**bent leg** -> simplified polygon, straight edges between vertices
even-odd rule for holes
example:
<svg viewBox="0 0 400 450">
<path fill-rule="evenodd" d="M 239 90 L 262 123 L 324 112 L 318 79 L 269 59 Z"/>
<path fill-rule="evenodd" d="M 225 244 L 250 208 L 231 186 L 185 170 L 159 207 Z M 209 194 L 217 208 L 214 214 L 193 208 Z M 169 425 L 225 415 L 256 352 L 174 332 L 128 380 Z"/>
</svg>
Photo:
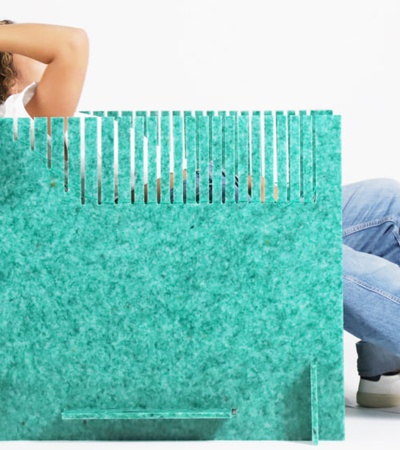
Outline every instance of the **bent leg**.
<svg viewBox="0 0 400 450">
<path fill-rule="evenodd" d="M 357 345 L 358 358 L 358 369 L 361 376 L 372 376 L 400 369 L 400 326 L 400 269 L 398 265 L 378 256 L 355 250 L 347 245 L 343 245 L 343 283 L 344 305 L 344 329 L 364 341 Z"/>
<path fill-rule="evenodd" d="M 367 180 L 343 186 L 343 235 L 344 299 L 345 329 L 363 340 L 357 344 L 358 362 L 358 369 L 361 376 L 372 376 L 400 369 L 400 334 L 397 330 L 400 320 L 400 271 L 398 265 L 400 261 L 400 183 L 396 180 L 383 178 Z"/>
</svg>

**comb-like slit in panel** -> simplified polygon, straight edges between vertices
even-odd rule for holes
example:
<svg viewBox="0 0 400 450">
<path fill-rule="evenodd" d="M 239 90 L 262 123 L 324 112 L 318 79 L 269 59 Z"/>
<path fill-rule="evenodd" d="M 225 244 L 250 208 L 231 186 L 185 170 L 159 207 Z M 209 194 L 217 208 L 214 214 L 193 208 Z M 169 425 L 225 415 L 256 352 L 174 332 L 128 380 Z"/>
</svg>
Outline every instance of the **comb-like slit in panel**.
<svg viewBox="0 0 400 450">
<path fill-rule="evenodd" d="M 81 204 L 85 204 L 85 131 L 85 120 L 83 117 L 80 122 L 80 186 L 81 200 Z"/>
<path fill-rule="evenodd" d="M 118 121 L 114 119 L 113 126 L 113 144 L 114 156 L 113 160 L 114 162 L 113 166 L 114 182 L 114 204 L 118 204 L 119 200 L 118 191 L 118 184 L 119 156 L 119 148 Z"/>
<path fill-rule="evenodd" d="M 185 119 L 185 141 L 187 170 L 186 173 L 186 203 L 196 203 L 196 120 L 193 116 L 191 112 L 187 112 Z"/>
<path fill-rule="evenodd" d="M 63 174 L 65 180 L 64 148 L 64 118 L 60 117 L 53 117 L 50 119 L 51 125 L 51 135 L 50 139 L 51 145 L 49 145 L 49 149 L 51 146 L 50 161 L 50 166 L 57 175 L 60 174 L 59 180 L 61 181 L 61 174 Z M 52 179 L 51 184 L 52 188 L 55 188 L 57 186 L 58 180 Z"/>
<path fill-rule="evenodd" d="M 212 203 L 213 199 L 213 135 L 212 118 L 214 114 L 214 111 L 207 111 L 207 115 L 209 123 L 209 152 L 207 170 L 208 190 L 207 188 L 208 202 Z"/>
<path fill-rule="evenodd" d="M 67 192 L 68 192 L 68 134 L 65 134 L 64 137 L 64 141 L 63 145 L 64 149 L 64 191 Z"/>
<path fill-rule="evenodd" d="M 251 152 L 251 183 L 249 193 L 252 202 L 256 202 L 259 203 L 261 198 L 262 175 L 261 164 L 261 153 L 260 130 L 260 111 L 254 111 L 252 115 L 251 130 L 251 146 L 250 144 Z"/>
<path fill-rule="evenodd" d="M 291 114 L 288 119 L 289 120 L 288 124 L 289 134 L 288 132 L 289 142 L 289 193 L 288 197 L 291 202 L 300 202 L 300 120 L 299 115 Z"/>
<path fill-rule="evenodd" d="M 169 111 L 162 111 L 160 121 L 160 196 L 159 203 L 170 203 L 170 189 L 171 189 L 170 185 L 171 181 L 170 172 L 170 160 L 171 156 L 170 145 L 170 115 Z"/>
<path fill-rule="evenodd" d="M 231 113 L 225 117 L 225 203 L 231 203 L 235 202 L 235 139 L 236 119 L 236 115 L 232 115 Z"/>
<path fill-rule="evenodd" d="M 302 154 L 301 162 L 302 184 L 302 191 L 304 202 L 309 203 L 313 201 L 313 177 L 312 138 L 312 117 L 304 112 L 302 112 L 300 116 L 300 134 L 301 156 Z"/>
<path fill-rule="evenodd" d="M 173 203 L 183 203 L 183 149 L 182 126 L 182 117 L 179 111 L 173 111 L 173 129 L 174 143 L 173 147 L 174 169 L 173 192 Z"/>
<path fill-rule="evenodd" d="M 275 145 L 274 122 L 274 118 L 272 112 L 268 111 L 264 113 L 264 160 L 265 196 L 265 202 L 270 203 L 274 203 L 277 199 L 277 195 L 275 187 Z"/>
<path fill-rule="evenodd" d="M 101 128 L 101 145 L 102 149 L 101 160 L 101 187 L 102 203 L 109 204 L 114 204 L 115 200 L 114 163 L 114 117 L 103 117 L 100 119 L 102 123 Z"/>
<path fill-rule="evenodd" d="M 81 120 L 84 120 L 77 117 L 68 117 L 68 136 L 67 143 L 68 157 L 66 161 L 67 167 L 67 179 L 68 193 L 74 198 L 80 198 L 80 144 Z"/>
<path fill-rule="evenodd" d="M 219 111 L 218 114 L 221 120 L 221 140 L 220 138 L 221 146 L 221 170 L 220 175 L 221 173 L 221 203 L 225 203 L 225 185 L 226 181 L 225 158 L 225 122 L 226 112 L 224 111 Z"/>
<path fill-rule="evenodd" d="M 132 193 L 131 188 L 131 165 L 132 161 L 131 150 L 131 141 L 132 119 L 133 111 L 121 111 L 117 119 L 118 123 L 119 142 L 118 159 L 119 168 L 118 173 L 118 195 L 119 203 L 128 204 L 132 203 L 131 197 Z"/>
<path fill-rule="evenodd" d="M 135 203 L 143 205 L 145 200 L 144 195 L 144 144 L 145 116 L 137 114 L 135 120 Z"/>
<path fill-rule="evenodd" d="M 170 173 L 169 180 L 169 199 L 170 203 L 173 203 L 174 187 L 174 124 L 173 120 L 174 120 L 173 114 L 171 111 L 169 114 L 169 175 Z"/>
<path fill-rule="evenodd" d="M 98 204 L 98 169 L 97 146 L 97 118 L 93 117 L 85 117 L 85 143 L 84 166 L 84 183 L 85 189 L 84 193 L 85 203 Z"/>
<path fill-rule="evenodd" d="M 97 153 L 96 151 L 97 159 L 97 203 L 101 205 L 102 197 L 102 120 L 98 118 L 97 122 L 96 137 L 96 141 Z"/>
<path fill-rule="evenodd" d="M 130 184 L 131 204 L 135 203 L 135 126 L 133 122 L 131 129 L 130 130 Z"/>
<path fill-rule="evenodd" d="M 276 111 L 276 140 L 277 170 L 278 202 L 281 203 L 286 203 L 288 200 L 288 192 L 287 185 L 288 187 L 287 170 L 287 127 L 286 123 L 287 119 L 286 115 L 281 111 Z"/>
<path fill-rule="evenodd" d="M 208 117 L 203 114 L 197 115 L 198 129 L 198 143 L 199 157 L 198 180 L 198 197 L 199 203 L 208 203 L 208 197 L 209 181 L 208 177 L 209 165 L 209 121 Z"/>
<path fill-rule="evenodd" d="M 214 115 L 211 122 L 212 126 L 212 169 L 213 173 L 212 178 L 212 203 L 221 204 L 222 202 L 222 116 Z"/>
<path fill-rule="evenodd" d="M 248 127 L 249 117 L 247 111 L 241 111 L 241 113 L 238 117 L 238 173 L 238 202 L 248 202 L 248 188 L 249 146 L 249 132 Z"/>
<path fill-rule="evenodd" d="M 158 132 L 158 117 L 156 113 L 152 112 L 151 111 L 151 115 L 147 118 L 148 129 L 147 150 L 147 189 L 148 195 L 147 202 L 152 204 L 157 203 L 157 154 Z"/>
<path fill-rule="evenodd" d="M 130 132 L 132 119 L 128 116 L 121 116 L 116 119 L 118 126 L 118 159 L 117 184 L 118 204 L 126 204 L 130 202 Z"/>
</svg>

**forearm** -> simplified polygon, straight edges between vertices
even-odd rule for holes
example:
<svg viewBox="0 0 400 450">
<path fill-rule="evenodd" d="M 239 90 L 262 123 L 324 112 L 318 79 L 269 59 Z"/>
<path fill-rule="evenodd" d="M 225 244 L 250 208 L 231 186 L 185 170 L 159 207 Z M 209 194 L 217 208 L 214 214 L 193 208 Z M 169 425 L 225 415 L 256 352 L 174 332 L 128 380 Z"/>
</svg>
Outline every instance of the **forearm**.
<svg viewBox="0 0 400 450">
<path fill-rule="evenodd" d="M 59 55 L 67 51 L 72 51 L 77 47 L 81 48 L 87 44 L 87 37 L 84 30 L 77 28 L 63 26 L 43 24 L 24 23 L 22 24 L 11 24 L 0 27 L 0 51 L 20 54 L 34 59 L 44 63 L 49 64 Z"/>
</svg>

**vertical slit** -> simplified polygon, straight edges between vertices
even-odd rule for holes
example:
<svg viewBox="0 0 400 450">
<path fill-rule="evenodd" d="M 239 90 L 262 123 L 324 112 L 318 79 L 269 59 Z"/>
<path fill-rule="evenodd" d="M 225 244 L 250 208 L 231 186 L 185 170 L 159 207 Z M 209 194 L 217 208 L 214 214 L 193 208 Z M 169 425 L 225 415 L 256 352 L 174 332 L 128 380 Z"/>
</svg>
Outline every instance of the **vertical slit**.
<svg viewBox="0 0 400 450">
<path fill-rule="evenodd" d="M 174 172 L 170 172 L 170 203 L 172 204 L 174 201 Z"/>
<path fill-rule="evenodd" d="M 68 183 L 68 131 L 64 133 L 64 188 L 65 192 L 68 192 L 69 188 Z"/>
<path fill-rule="evenodd" d="M 286 200 L 288 202 L 290 202 L 290 193 L 291 195 L 290 188 L 290 156 L 290 140 L 289 123 L 291 115 L 287 111 L 286 120 L 286 150 L 285 148 L 286 154 L 286 193 L 287 191 Z"/>
<path fill-rule="evenodd" d="M 198 203 L 200 202 L 199 193 L 200 195 L 200 189 L 199 185 L 200 181 L 199 179 L 200 175 L 200 159 L 199 138 L 199 118 L 197 114 L 195 112 L 195 119 L 196 119 L 195 123 L 196 131 L 195 130 L 196 136 L 196 161 L 195 182 L 195 202 Z"/>
<path fill-rule="evenodd" d="M 252 129 L 252 116 L 254 112 L 253 113 L 248 115 L 248 124 L 247 124 L 249 132 L 248 135 L 249 136 L 247 148 L 248 162 L 247 166 L 248 168 L 248 175 L 247 179 L 248 183 L 248 195 L 247 202 L 249 202 L 249 196 L 251 201 L 252 183 L 252 144 L 253 146 L 252 137 L 253 136 Z"/>
<path fill-rule="evenodd" d="M 278 138 L 277 115 L 274 111 L 273 118 L 273 172 L 273 190 L 274 190 L 273 194 L 275 202 L 277 201 L 279 197 L 278 186 L 278 161 L 277 142 Z"/>
<path fill-rule="evenodd" d="M 18 119 L 19 118 L 15 117 L 13 119 L 13 132 L 14 132 L 13 136 L 13 140 L 16 141 L 18 140 Z"/>
<path fill-rule="evenodd" d="M 226 174 L 225 153 L 225 129 L 226 131 L 225 124 L 225 114 L 223 114 L 221 119 L 222 121 L 222 144 L 221 142 L 222 148 L 222 166 L 221 170 L 222 180 L 222 203 L 224 204 L 226 201 Z"/>
<path fill-rule="evenodd" d="M 157 199 L 157 203 L 160 204 L 161 200 L 161 175 L 162 177 L 161 168 L 161 143 L 160 130 L 161 124 L 162 114 L 158 115 L 158 111 L 157 114 L 157 119 L 156 123 L 157 129 L 157 135 L 156 156 L 156 167 L 157 189 L 157 196 L 156 194 Z"/>
<path fill-rule="evenodd" d="M 252 175 L 250 172 L 247 177 L 248 190 L 247 202 L 249 202 L 251 198 L 252 181 Z"/>
<path fill-rule="evenodd" d="M 220 110 L 219 115 L 221 122 L 220 132 L 221 156 L 220 160 L 221 162 L 221 166 L 220 168 L 221 172 L 220 185 L 218 188 L 221 193 L 221 203 L 224 204 L 225 202 L 225 184 L 224 186 L 225 180 L 225 157 L 224 152 L 225 154 L 224 143 L 224 135 L 225 127 L 224 129 L 225 121 L 225 111 L 221 112 Z"/>
<path fill-rule="evenodd" d="M 102 204 L 102 138 L 101 140 L 102 134 L 102 120 L 98 118 L 97 123 L 97 151 L 98 173 L 98 204 Z"/>
<path fill-rule="evenodd" d="M 235 177 L 234 175 L 235 181 L 235 202 L 238 203 L 239 199 L 239 186 L 238 165 L 238 120 L 239 114 L 235 114 L 235 149 L 234 153 L 235 153 L 234 157 L 234 161 Z"/>
<path fill-rule="evenodd" d="M 47 150 L 48 166 L 49 170 L 51 167 L 52 149 L 52 133 L 51 120 L 49 117 L 48 121 L 48 125 L 50 134 L 47 137 Z"/>
<path fill-rule="evenodd" d="M 186 203 L 187 199 L 187 179 L 186 174 L 187 176 L 187 170 L 185 166 L 186 166 L 186 160 L 184 160 L 183 178 L 183 203 L 187 204 Z"/>
<path fill-rule="evenodd" d="M 143 137 L 143 175 L 144 184 L 143 188 L 144 194 L 144 203 L 147 204 L 148 202 L 148 126 L 147 119 L 148 121 L 147 113 L 144 117 L 145 134 Z"/>
<path fill-rule="evenodd" d="M 212 115 L 208 113 L 209 125 L 209 159 L 208 157 L 209 163 L 209 203 L 212 203 L 213 199 L 213 194 L 212 196 L 213 190 L 213 159 L 212 161 L 213 156 L 212 152 L 213 144 L 213 134 L 212 119 Z"/>
<path fill-rule="evenodd" d="M 312 161 L 312 202 L 314 202 L 315 204 L 316 198 L 316 171 L 315 150 L 316 145 L 315 138 L 315 126 L 314 115 L 312 111 L 310 111 L 311 116 L 312 120 L 312 149 L 311 153 Z"/>
<path fill-rule="evenodd" d="M 300 201 L 304 202 L 304 181 L 303 172 L 304 168 L 303 153 L 303 137 L 304 135 L 303 130 L 304 132 L 303 120 L 304 114 L 303 116 L 300 111 L 300 116 L 299 121 L 300 119 L 299 128 L 300 137 L 299 139 L 300 143 L 299 144 L 299 153 L 300 151 L 299 159 L 300 159 L 299 163 L 300 167 L 299 166 L 300 175 L 299 173 L 300 178 L 299 183 L 300 181 Z"/>
<path fill-rule="evenodd" d="M 184 112 L 183 113 L 182 127 L 183 145 L 183 154 L 182 159 L 183 165 L 182 163 L 183 175 L 183 202 L 185 205 L 187 198 L 187 177 L 186 179 L 187 171 L 187 163 L 186 159 L 187 151 L 187 145 L 186 124 L 186 116 Z"/>
<path fill-rule="evenodd" d="M 31 118 L 30 120 L 29 133 L 30 145 L 31 151 L 34 151 L 35 144 L 34 139 L 34 132 L 35 128 L 34 123 L 34 119 Z"/>
<path fill-rule="evenodd" d="M 130 158 L 131 166 L 130 164 L 131 169 L 130 173 L 131 189 L 131 204 L 135 203 L 135 130 L 134 128 L 135 124 L 133 120 L 130 130 Z"/>
<path fill-rule="evenodd" d="M 212 203 L 213 201 L 213 162 L 211 158 L 210 157 L 209 164 L 209 203 Z M 212 139 L 211 142 L 212 144 Z"/>
<path fill-rule="evenodd" d="M 169 132 L 170 136 L 169 140 L 170 144 L 170 203 L 172 204 L 174 201 L 174 142 L 173 135 L 174 137 L 173 130 L 173 112 L 171 109 L 169 117 Z"/>
<path fill-rule="evenodd" d="M 116 204 L 118 204 L 118 168 L 119 170 L 118 163 L 118 144 L 119 146 L 118 139 L 118 121 L 114 120 L 113 124 L 114 130 L 114 199 Z"/>
<path fill-rule="evenodd" d="M 80 170 L 81 178 L 81 203 L 85 205 L 85 194 L 84 196 L 85 188 L 85 119 L 81 117 L 80 124 L 80 158 L 81 166 Z"/>
<path fill-rule="evenodd" d="M 265 111 L 261 111 L 260 114 L 260 118 L 261 122 L 260 127 L 260 134 L 261 140 L 260 138 L 261 154 L 260 156 L 261 160 L 261 191 L 260 195 L 261 201 L 263 204 L 265 201 Z"/>
</svg>

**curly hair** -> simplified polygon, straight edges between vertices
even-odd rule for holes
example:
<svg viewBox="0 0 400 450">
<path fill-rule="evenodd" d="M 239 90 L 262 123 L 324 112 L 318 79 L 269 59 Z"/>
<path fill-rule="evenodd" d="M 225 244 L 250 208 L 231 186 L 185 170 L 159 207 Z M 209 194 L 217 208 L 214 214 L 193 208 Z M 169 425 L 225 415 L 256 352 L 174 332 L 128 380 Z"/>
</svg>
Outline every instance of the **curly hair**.
<svg viewBox="0 0 400 450">
<path fill-rule="evenodd" d="M 4 102 L 10 95 L 10 90 L 15 83 L 17 76 L 17 71 L 13 62 L 13 54 L 8 52 L 0 52 L 0 104 Z M 1 20 L 0 25 L 5 25 L 15 23 L 10 20 Z"/>
</svg>

